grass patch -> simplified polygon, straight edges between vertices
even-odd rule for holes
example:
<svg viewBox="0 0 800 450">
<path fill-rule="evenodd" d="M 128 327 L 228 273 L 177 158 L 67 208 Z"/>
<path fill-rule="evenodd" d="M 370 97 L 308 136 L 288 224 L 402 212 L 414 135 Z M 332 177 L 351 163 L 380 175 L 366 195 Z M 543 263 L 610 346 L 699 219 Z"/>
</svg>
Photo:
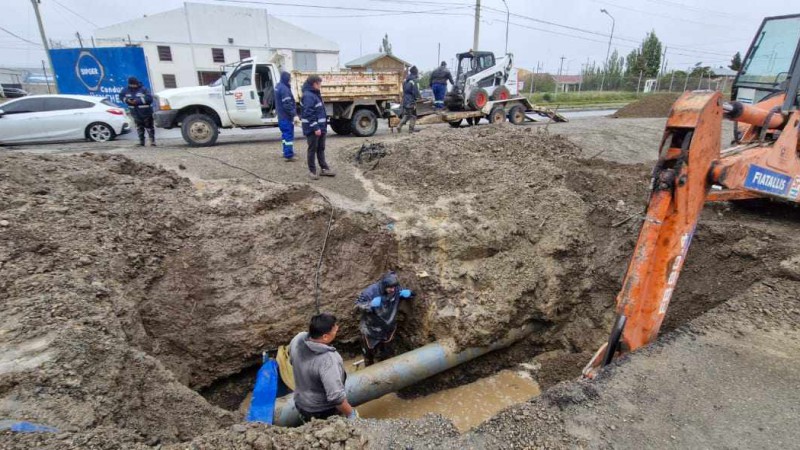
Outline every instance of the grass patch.
<svg viewBox="0 0 800 450">
<path fill-rule="evenodd" d="M 569 92 L 565 93 L 539 92 L 527 96 L 534 103 L 545 105 L 550 104 L 556 104 L 564 106 L 589 106 L 599 104 L 615 104 L 633 102 L 644 95 L 635 92 L 621 91 L 586 91 L 584 92 Z"/>
</svg>

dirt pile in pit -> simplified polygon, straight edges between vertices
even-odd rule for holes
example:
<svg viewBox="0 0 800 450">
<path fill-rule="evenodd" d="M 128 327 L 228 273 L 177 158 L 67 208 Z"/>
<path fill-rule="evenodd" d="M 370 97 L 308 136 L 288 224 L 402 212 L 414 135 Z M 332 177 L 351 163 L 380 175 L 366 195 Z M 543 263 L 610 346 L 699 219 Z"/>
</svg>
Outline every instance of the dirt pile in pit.
<svg viewBox="0 0 800 450">
<path fill-rule="evenodd" d="M 171 442 L 188 439 L 233 423 L 238 417 L 211 405 L 190 388 L 199 388 L 261 360 L 260 350 L 275 348 L 306 327 L 314 308 L 314 273 L 331 209 L 308 187 L 234 183 L 206 185 L 199 191 L 178 175 L 117 156 L 86 155 L 62 158 L 15 155 L 0 156 L 0 320 L 0 416 L 34 421 L 69 431 L 115 426 L 152 441 Z M 351 321 L 352 295 L 387 268 L 394 247 L 391 238 L 370 215 L 352 215 L 338 211 L 332 228 L 321 278 L 323 307 Z M 352 322 L 346 327 L 354 338 Z"/>
<path fill-rule="evenodd" d="M 640 99 L 623 107 L 613 114 L 612 117 L 619 118 L 656 118 L 668 116 L 672 106 L 681 94 L 679 93 L 660 93 L 646 95 Z"/>
<path fill-rule="evenodd" d="M 442 130 L 430 129 L 413 136 L 386 143 L 384 158 L 361 165 L 377 193 L 391 199 L 400 260 L 406 276 L 422 294 L 412 329 L 427 332 L 426 341 L 452 335 L 463 345 L 484 345 L 505 334 L 508 330 L 533 321 L 543 327 L 537 338 L 549 347 L 581 351 L 594 348 L 604 337 L 613 298 L 610 289 L 619 275 L 634 237 L 625 227 L 611 227 L 615 223 L 639 212 L 647 189 L 647 168 L 633 165 L 619 171 L 603 161 L 578 161 L 579 148 L 563 137 L 525 128 L 506 125 Z"/>
</svg>

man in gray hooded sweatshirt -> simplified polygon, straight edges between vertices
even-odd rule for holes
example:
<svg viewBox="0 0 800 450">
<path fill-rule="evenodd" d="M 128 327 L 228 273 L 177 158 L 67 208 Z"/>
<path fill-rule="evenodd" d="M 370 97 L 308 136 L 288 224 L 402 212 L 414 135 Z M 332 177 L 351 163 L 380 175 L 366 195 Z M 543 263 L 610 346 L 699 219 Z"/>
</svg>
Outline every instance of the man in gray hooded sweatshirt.
<svg viewBox="0 0 800 450">
<path fill-rule="evenodd" d="M 339 414 L 353 420 L 358 417 L 356 410 L 348 403 L 345 390 L 346 375 L 342 358 L 335 348 L 330 345 L 335 338 L 339 328 L 336 322 L 336 317 L 330 314 L 325 313 L 312 316 L 308 332 L 301 332 L 293 338 L 290 344 L 290 357 L 295 383 L 295 390 L 293 396 L 296 408 L 306 422 L 312 418 L 323 419 Z"/>
</svg>

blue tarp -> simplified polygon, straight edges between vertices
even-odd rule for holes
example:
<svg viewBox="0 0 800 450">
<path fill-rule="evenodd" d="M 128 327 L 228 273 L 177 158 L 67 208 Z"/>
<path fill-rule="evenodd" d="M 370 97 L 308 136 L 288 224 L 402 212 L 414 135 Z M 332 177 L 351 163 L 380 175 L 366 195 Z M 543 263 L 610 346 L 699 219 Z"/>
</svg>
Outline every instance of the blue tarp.
<svg viewBox="0 0 800 450">
<path fill-rule="evenodd" d="M 0 430 L 7 429 L 13 432 L 28 433 L 57 433 L 60 431 L 56 428 L 26 421 L 0 420 Z"/>
<path fill-rule="evenodd" d="M 273 415 L 278 386 L 279 375 L 277 362 L 273 359 L 268 359 L 262 366 L 258 372 L 250 407 L 247 417 L 247 421 L 256 422 L 273 423 Z"/>
</svg>

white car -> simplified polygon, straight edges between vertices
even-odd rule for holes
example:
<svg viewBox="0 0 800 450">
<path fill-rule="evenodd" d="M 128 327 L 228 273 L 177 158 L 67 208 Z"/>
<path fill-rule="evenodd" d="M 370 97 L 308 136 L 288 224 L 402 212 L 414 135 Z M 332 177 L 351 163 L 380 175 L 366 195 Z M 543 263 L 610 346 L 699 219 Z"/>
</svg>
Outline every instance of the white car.
<svg viewBox="0 0 800 450">
<path fill-rule="evenodd" d="M 79 95 L 35 95 L 13 100 L 0 104 L 0 144 L 11 144 L 48 141 L 87 140 L 102 142 L 113 140 L 117 136 L 131 131 L 131 123 L 126 112 L 105 98 Z"/>
</svg>

